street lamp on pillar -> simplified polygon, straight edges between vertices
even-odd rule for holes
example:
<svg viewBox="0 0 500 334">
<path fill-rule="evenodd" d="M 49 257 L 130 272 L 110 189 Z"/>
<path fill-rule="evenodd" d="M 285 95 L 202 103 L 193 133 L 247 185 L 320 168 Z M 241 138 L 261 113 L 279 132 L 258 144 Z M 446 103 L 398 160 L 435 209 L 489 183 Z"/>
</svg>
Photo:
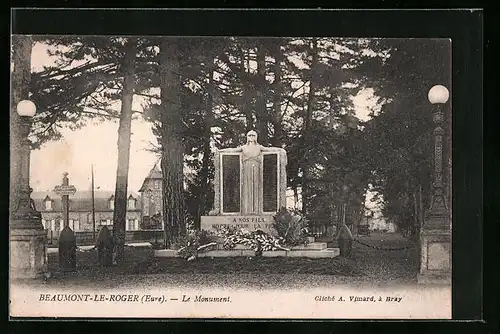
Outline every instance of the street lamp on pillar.
<svg viewBox="0 0 500 334">
<path fill-rule="evenodd" d="M 15 142 L 10 145 L 20 144 L 13 152 L 17 156 L 13 157 L 16 162 L 12 183 L 16 193 L 12 200 L 14 201 L 10 219 L 10 277 L 15 279 L 18 278 L 35 278 L 41 276 L 47 269 L 47 261 L 46 242 L 47 236 L 42 223 L 41 214 L 36 209 L 30 197 L 32 190 L 29 183 L 30 171 L 30 142 L 28 138 L 30 132 L 32 119 L 36 112 L 36 107 L 34 103 L 26 100 L 22 100 L 16 106 L 16 111 L 19 116 L 18 121 L 18 133 L 14 138 Z"/>
<path fill-rule="evenodd" d="M 30 169 L 30 157 L 31 151 L 30 146 L 30 142 L 28 138 L 31 128 L 32 118 L 36 113 L 36 107 L 34 103 L 28 100 L 22 100 L 17 104 L 16 111 L 20 117 L 19 132 L 20 145 L 19 160 L 20 161 L 17 182 L 17 201 L 16 206 L 12 215 L 12 220 L 11 227 L 14 229 L 28 229 L 43 230 L 43 225 L 41 221 L 41 214 L 37 212 L 32 202 L 30 197 L 32 190 L 29 185 Z"/>
<path fill-rule="evenodd" d="M 451 284 L 451 230 L 450 215 L 445 188 L 446 184 L 444 175 L 443 152 L 443 147 L 447 137 L 443 125 L 445 118 L 444 108 L 449 98 L 449 92 L 447 88 L 441 85 L 436 85 L 431 88 L 428 93 L 428 98 L 433 107 L 433 113 L 432 117 L 435 124 L 433 132 L 434 157 L 433 168 L 433 181 L 431 189 L 430 207 L 426 214 L 425 221 L 420 232 L 420 271 L 418 278 L 418 283 L 445 284 Z"/>
<path fill-rule="evenodd" d="M 425 228 L 428 229 L 450 229 L 449 216 L 443 173 L 444 175 L 443 154 L 443 144 L 445 136 L 445 130 L 443 129 L 444 117 L 444 106 L 447 102 L 449 98 L 449 92 L 447 88 L 441 85 L 436 85 L 429 89 L 428 98 L 430 102 L 434 107 L 433 114 L 433 120 L 435 127 L 433 131 L 434 143 L 434 178 L 432 186 L 432 192 L 431 203 Z"/>
</svg>

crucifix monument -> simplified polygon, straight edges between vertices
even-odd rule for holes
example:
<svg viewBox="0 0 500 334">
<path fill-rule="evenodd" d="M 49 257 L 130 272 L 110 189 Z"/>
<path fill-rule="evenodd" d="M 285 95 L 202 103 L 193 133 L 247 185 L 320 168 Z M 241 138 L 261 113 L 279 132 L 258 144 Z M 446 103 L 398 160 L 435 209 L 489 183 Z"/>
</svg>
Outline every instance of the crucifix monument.
<svg viewBox="0 0 500 334">
<path fill-rule="evenodd" d="M 287 158 L 286 151 L 282 148 L 261 146 L 257 141 L 257 133 L 250 130 L 247 134 L 247 143 L 240 147 L 217 150 L 214 155 L 215 174 L 214 185 L 215 190 L 214 207 L 208 216 L 201 216 L 201 228 L 207 230 L 213 230 L 221 226 L 225 225 L 254 230 L 260 229 L 269 232 L 273 223 L 273 217 L 279 209 L 286 206 L 286 195 L 287 181 L 286 172 Z"/>
<path fill-rule="evenodd" d="M 62 197 L 63 225 L 64 227 L 59 237 L 59 266 L 62 271 L 72 271 L 76 269 L 76 238 L 74 233 L 69 226 L 69 195 L 73 195 L 76 191 L 76 189 L 73 185 L 69 185 L 68 173 L 66 171 L 63 175 L 62 185 L 59 185 L 54 188 L 54 192 Z"/>
</svg>

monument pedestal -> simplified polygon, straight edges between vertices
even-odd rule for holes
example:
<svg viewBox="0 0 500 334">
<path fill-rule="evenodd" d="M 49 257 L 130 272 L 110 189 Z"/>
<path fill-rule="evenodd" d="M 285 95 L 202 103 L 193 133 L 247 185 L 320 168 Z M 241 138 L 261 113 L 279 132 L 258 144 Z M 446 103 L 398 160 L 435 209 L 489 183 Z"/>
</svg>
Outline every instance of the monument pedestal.
<svg viewBox="0 0 500 334">
<path fill-rule="evenodd" d="M 249 216 L 245 215 L 227 215 L 223 216 L 201 216 L 201 230 L 216 231 L 223 227 L 241 228 L 250 231 L 261 230 L 267 232 L 271 232 L 273 226 L 274 220 L 272 215 Z"/>
<path fill-rule="evenodd" d="M 46 235 L 46 231 L 42 229 L 20 229 L 12 228 L 10 231 L 10 268 L 11 278 L 15 279 L 22 278 L 35 278 L 40 277 L 47 268 Z"/>
<path fill-rule="evenodd" d="M 420 233 L 421 255 L 421 265 L 420 272 L 418 276 L 418 283 L 427 284 L 451 284 L 451 234 L 449 230 L 443 230 L 435 229 L 425 230 L 425 229 Z"/>
</svg>

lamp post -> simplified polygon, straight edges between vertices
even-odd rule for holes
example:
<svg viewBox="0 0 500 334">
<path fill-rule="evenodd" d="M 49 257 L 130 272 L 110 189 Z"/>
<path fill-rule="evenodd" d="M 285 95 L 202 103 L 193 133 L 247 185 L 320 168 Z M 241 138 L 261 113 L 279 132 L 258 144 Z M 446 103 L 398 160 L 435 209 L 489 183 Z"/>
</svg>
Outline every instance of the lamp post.
<svg viewBox="0 0 500 334">
<path fill-rule="evenodd" d="M 425 220 L 420 233 L 421 259 L 420 272 L 418 276 L 419 283 L 451 283 L 451 229 L 450 212 L 448 204 L 445 178 L 444 176 L 443 149 L 444 143 L 447 138 L 443 125 L 445 118 L 444 108 L 449 98 L 449 92 L 447 88 L 441 85 L 435 85 L 429 91 L 428 98 L 433 107 L 433 121 L 435 125 L 433 132 L 434 153 L 433 156 L 433 181 L 431 189 L 430 207 L 426 214 Z"/>
<path fill-rule="evenodd" d="M 18 159 L 19 165 L 17 184 L 15 187 L 17 194 L 17 200 L 12 216 L 11 227 L 17 229 L 25 228 L 30 229 L 43 230 L 43 225 L 41 221 L 41 214 L 35 210 L 31 203 L 30 195 L 32 191 L 29 184 L 30 166 L 30 143 L 28 137 L 31 127 L 31 118 L 36 114 L 36 107 L 33 102 L 27 100 L 22 100 L 17 104 L 16 111 L 20 117 L 19 126 L 19 146 Z"/>
<path fill-rule="evenodd" d="M 15 196 L 13 199 L 13 210 L 10 216 L 10 251 L 11 273 L 14 278 L 34 278 L 42 274 L 46 267 L 46 232 L 43 227 L 41 219 L 41 214 L 36 210 L 30 197 L 32 190 L 29 185 L 30 167 L 30 142 L 28 138 L 31 127 L 31 118 L 36 114 L 36 107 L 34 103 L 28 100 L 22 100 L 16 105 L 16 110 L 18 117 L 18 138 L 16 138 L 18 147 L 16 154 L 17 169 L 14 182 L 16 183 L 10 186 L 15 188 Z"/>
</svg>

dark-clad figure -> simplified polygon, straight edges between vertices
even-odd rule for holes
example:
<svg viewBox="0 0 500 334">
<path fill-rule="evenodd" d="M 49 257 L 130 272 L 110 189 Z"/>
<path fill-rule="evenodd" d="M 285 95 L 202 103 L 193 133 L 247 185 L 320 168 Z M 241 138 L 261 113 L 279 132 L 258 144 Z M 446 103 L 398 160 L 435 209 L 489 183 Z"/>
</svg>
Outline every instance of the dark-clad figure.
<svg viewBox="0 0 500 334">
<path fill-rule="evenodd" d="M 350 230 L 344 222 L 340 228 L 339 233 L 337 238 L 340 250 L 340 256 L 345 257 L 351 257 L 352 249 L 353 236 Z"/>
<path fill-rule="evenodd" d="M 113 244 L 113 239 L 111 234 L 107 226 L 103 226 L 100 230 L 98 234 L 96 242 L 96 246 L 98 254 L 98 264 L 102 266 L 112 266 Z"/>
</svg>

